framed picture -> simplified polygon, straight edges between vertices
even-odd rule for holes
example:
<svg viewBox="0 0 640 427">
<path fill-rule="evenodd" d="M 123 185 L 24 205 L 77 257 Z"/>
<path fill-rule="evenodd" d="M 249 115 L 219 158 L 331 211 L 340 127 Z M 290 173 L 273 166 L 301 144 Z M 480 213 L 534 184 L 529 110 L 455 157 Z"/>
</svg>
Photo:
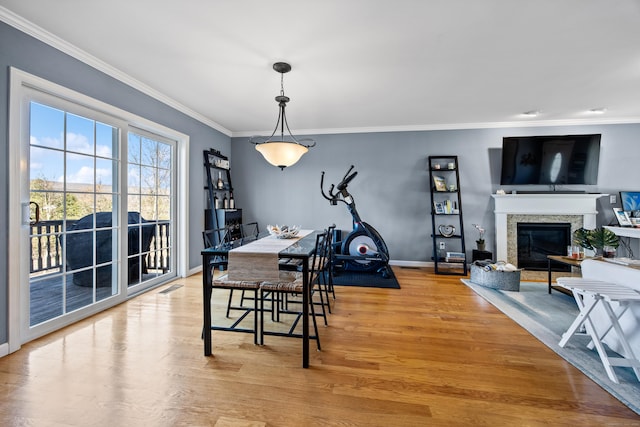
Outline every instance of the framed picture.
<svg viewBox="0 0 640 427">
<path fill-rule="evenodd" d="M 440 176 L 433 176 L 435 190 L 438 191 L 447 191 L 447 186 L 444 177 Z"/>
<path fill-rule="evenodd" d="M 627 212 L 623 211 L 622 208 L 613 208 L 614 213 L 618 222 L 620 226 L 632 226 L 632 223 Z"/>
<path fill-rule="evenodd" d="M 445 213 L 444 204 L 441 202 L 434 202 L 434 209 L 436 214 L 443 214 Z"/>
<path fill-rule="evenodd" d="M 622 206 L 622 210 L 629 213 L 630 215 L 635 212 L 640 211 L 640 191 L 620 191 L 620 201 Z"/>
</svg>

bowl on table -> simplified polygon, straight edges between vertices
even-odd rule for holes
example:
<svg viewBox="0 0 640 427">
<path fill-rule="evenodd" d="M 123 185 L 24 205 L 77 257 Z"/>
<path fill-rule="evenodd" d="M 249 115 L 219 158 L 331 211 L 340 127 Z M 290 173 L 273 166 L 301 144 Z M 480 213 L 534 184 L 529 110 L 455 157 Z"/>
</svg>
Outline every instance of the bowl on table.
<svg viewBox="0 0 640 427">
<path fill-rule="evenodd" d="M 276 225 L 273 226 L 268 224 L 267 228 L 270 234 L 282 239 L 294 238 L 298 235 L 300 228 L 299 226 L 290 226 L 284 225 L 280 226 Z"/>
</svg>

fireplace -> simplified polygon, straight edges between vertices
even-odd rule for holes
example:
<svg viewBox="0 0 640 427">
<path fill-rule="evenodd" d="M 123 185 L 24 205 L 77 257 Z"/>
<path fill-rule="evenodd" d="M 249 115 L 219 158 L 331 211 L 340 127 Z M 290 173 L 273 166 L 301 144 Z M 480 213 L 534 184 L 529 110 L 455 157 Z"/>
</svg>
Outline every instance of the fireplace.
<svg viewBox="0 0 640 427">
<path fill-rule="evenodd" d="M 492 195 L 495 202 L 495 243 L 497 260 L 504 260 L 517 265 L 517 223 L 570 223 L 572 232 L 576 229 L 582 227 L 592 229 L 596 227 L 597 201 L 603 194 L 580 193 L 582 194 L 496 194 Z"/>
<path fill-rule="evenodd" d="M 566 255 L 566 247 L 571 244 L 571 223 L 533 223 L 519 222 L 517 225 L 517 264 L 519 268 L 524 268 L 530 270 L 547 270 L 548 264 L 547 255 Z M 552 271 L 557 271 L 570 272 L 572 268 L 568 265 L 559 265 L 556 263 L 552 265 Z"/>
</svg>

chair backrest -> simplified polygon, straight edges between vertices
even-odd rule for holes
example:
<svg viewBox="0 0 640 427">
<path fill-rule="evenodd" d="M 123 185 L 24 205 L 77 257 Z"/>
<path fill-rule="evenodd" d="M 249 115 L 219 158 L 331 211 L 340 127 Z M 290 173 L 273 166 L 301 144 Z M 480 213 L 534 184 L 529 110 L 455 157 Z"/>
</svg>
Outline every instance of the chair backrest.
<svg viewBox="0 0 640 427">
<path fill-rule="evenodd" d="M 259 227 L 257 222 L 253 222 L 240 225 L 240 229 L 242 241 L 243 244 L 250 241 L 257 240 L 259 235 Z"/>
<path fill-rule="evenodd" d="M 221 244 L 230 243 L 230 234 L 228 228 L 224 227 L 226 228 L 221 228 L 205 230 L 204 229 L 203 234 L 204 248 L 210 248 L 220 246 Z"/>
<path fill-rule="evenodd" d="M 331 242 L 331 238 L 328 230 L 326 228 L 323 232 L 316 235 L 316 247 L 309 266 L 310 283 L 317 279 L 318 275 L 322 273 L 326 269 L 329 264 L 329 247 Z"/>
<path fill-rule="evenodd" d="M 327 229 L 327 240 L 326 247 L 327 269 L 333 269 L 333 258 L 335 251 L 335 233 L 336 225 L 332 223 Z"/>
</svg>

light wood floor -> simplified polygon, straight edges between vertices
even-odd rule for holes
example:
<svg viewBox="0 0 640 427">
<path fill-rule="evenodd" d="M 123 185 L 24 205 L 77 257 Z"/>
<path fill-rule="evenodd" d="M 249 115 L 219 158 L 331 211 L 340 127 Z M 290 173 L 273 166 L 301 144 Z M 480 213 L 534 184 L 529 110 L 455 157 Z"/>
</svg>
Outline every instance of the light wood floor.
<svg viewBox="0 0 640 427">
<path fill-rule="evenodd" d="M 253 346 L 252 335 L 213 331 L 214 357 L 204 357 L 201 336 L 201 275 L 174 282 L 184 286 L 163 295 L 158 288 L 112 309 L 23 346 L 20 351 L 0 359 L 0 424 L 10 426 L 437 426 L 640 425 L 639 417 L 464 285 L 457 276 L 434 276 L 430 269 L 393 268 L 403 289 L 384 289 L 337 287 L 338 299 L 328 327 L 320 329 L 323 351 L 317 352 L 311 342 L 311 369 L 301 369 L 299 339 L 266 337 L 266 346 Z"/>
</svg>

